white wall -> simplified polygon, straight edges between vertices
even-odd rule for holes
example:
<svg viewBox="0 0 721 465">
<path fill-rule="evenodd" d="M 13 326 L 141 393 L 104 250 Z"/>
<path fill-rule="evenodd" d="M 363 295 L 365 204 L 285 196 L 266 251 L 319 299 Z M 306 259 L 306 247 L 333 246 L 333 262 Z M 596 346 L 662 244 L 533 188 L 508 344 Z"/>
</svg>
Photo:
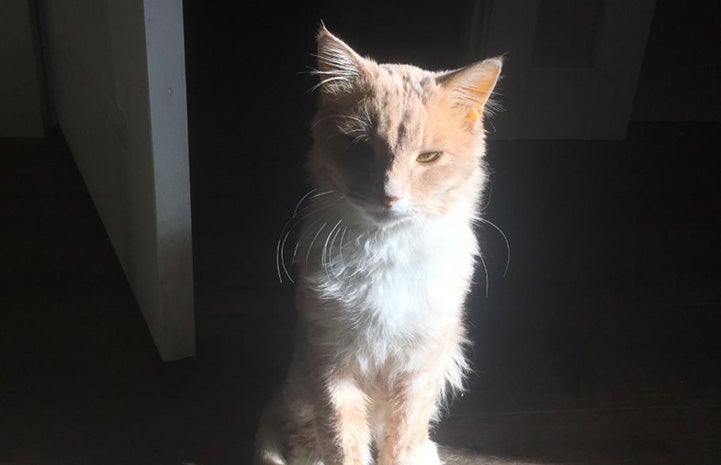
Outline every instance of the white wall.
<svg viewBox="0 0 721 465">
<path fill-rule="evenodd" d="M 182 7 L 181 0 L 46 0 L 41 3 L 49 49 L 49 72 L 58 120 L 163 359 L 170 360 L 194 355 L 194 328 L 190 203 Z"/>
<path fill-rule="evenodd" d="M 30 0 L 1 0 L 0 5 L 0 137 L 43 137 L 45 130 L 45 96 L 35 19 L 35 12 L 30 6 Z"/>
</svg>

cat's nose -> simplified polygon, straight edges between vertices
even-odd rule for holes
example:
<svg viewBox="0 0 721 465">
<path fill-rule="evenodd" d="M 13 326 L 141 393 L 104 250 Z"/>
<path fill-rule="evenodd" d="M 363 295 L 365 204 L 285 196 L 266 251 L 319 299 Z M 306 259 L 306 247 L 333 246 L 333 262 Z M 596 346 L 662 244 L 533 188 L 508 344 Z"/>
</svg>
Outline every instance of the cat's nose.
<svg viewBox="0 0 721 465">
<path fill-rule="evenodd" d="M 384 194 L 382 195 L 382 199 L 383 205 L 387 208 L 391 208 L 399 199 L 399 197 L 391 196 Z"/>
</svg>

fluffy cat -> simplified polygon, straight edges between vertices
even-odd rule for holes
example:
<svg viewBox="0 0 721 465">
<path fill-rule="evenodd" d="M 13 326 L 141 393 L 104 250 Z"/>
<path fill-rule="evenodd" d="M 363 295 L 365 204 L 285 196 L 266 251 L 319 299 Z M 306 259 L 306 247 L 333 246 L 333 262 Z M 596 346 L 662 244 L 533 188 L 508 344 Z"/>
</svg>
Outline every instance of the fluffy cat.
<svg viewBox="0 0 721 465">
<path fill-rule="evenodd" d="M 435 445 L 429 438 L 429 430 L 447 393 L 461 389 L 467 366 L 463 353 L 465 340 L 462 311 L 479 251 L 472 224 L 479 214 L 479 201 L 487 176 L 483 161 L 485 151 L 483 115 L 501 69 L 501 59 L 488 59 L 451 72 L 429 72 L 410 65 L 380 64 L 361 56 L 322 26 L 318 34 L 319 109 L 312 128 L 314 141 L 307 166 L 316 188 L 293 215 L 302 219 L 302 232 L 291 257 L 299 270 L 296 299 L 299 318 L 294 358 L 283 386 L 263 414 L 257 437 L 255 462 L 261 465 L 440 465 Z M 292 254 L 279 245 L 280 260 Z"/>
</svg>

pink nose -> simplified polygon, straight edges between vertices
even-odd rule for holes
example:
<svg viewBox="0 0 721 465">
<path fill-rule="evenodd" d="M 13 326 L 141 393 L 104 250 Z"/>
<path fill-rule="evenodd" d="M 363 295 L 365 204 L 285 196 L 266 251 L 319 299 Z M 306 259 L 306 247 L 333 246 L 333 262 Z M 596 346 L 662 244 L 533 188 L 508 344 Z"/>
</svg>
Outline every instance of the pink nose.
<svg viewBox="0 0 721 465">
<path fill-rule="evenodd" d="M 382 197 L 383 205 L 387 208 L 391 208 L 399 199 L 400 198 L 394 196 L 390 196 L 383 194 Z"/>
</svg>

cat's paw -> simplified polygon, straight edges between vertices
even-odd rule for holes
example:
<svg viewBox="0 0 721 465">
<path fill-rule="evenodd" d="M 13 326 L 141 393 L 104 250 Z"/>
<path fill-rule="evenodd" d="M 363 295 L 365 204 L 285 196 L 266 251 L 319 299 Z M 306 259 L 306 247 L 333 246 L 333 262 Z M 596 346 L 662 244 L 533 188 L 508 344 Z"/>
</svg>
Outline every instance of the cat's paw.
<svg viewBox="0 0 721 465">
<path fill-rule="evenodd" d="M 254 461 L 254 465 L 288 465 L 284 457 L 278 453 L 274 451 L 263 451 L 258 453 Z"/>
<path fill-rule="evenodd" d="M 430 440 L 427 441 L 411 453 L 404 465 L 443 465 L 439 457 L 436 444 Z"/>
</svg>

